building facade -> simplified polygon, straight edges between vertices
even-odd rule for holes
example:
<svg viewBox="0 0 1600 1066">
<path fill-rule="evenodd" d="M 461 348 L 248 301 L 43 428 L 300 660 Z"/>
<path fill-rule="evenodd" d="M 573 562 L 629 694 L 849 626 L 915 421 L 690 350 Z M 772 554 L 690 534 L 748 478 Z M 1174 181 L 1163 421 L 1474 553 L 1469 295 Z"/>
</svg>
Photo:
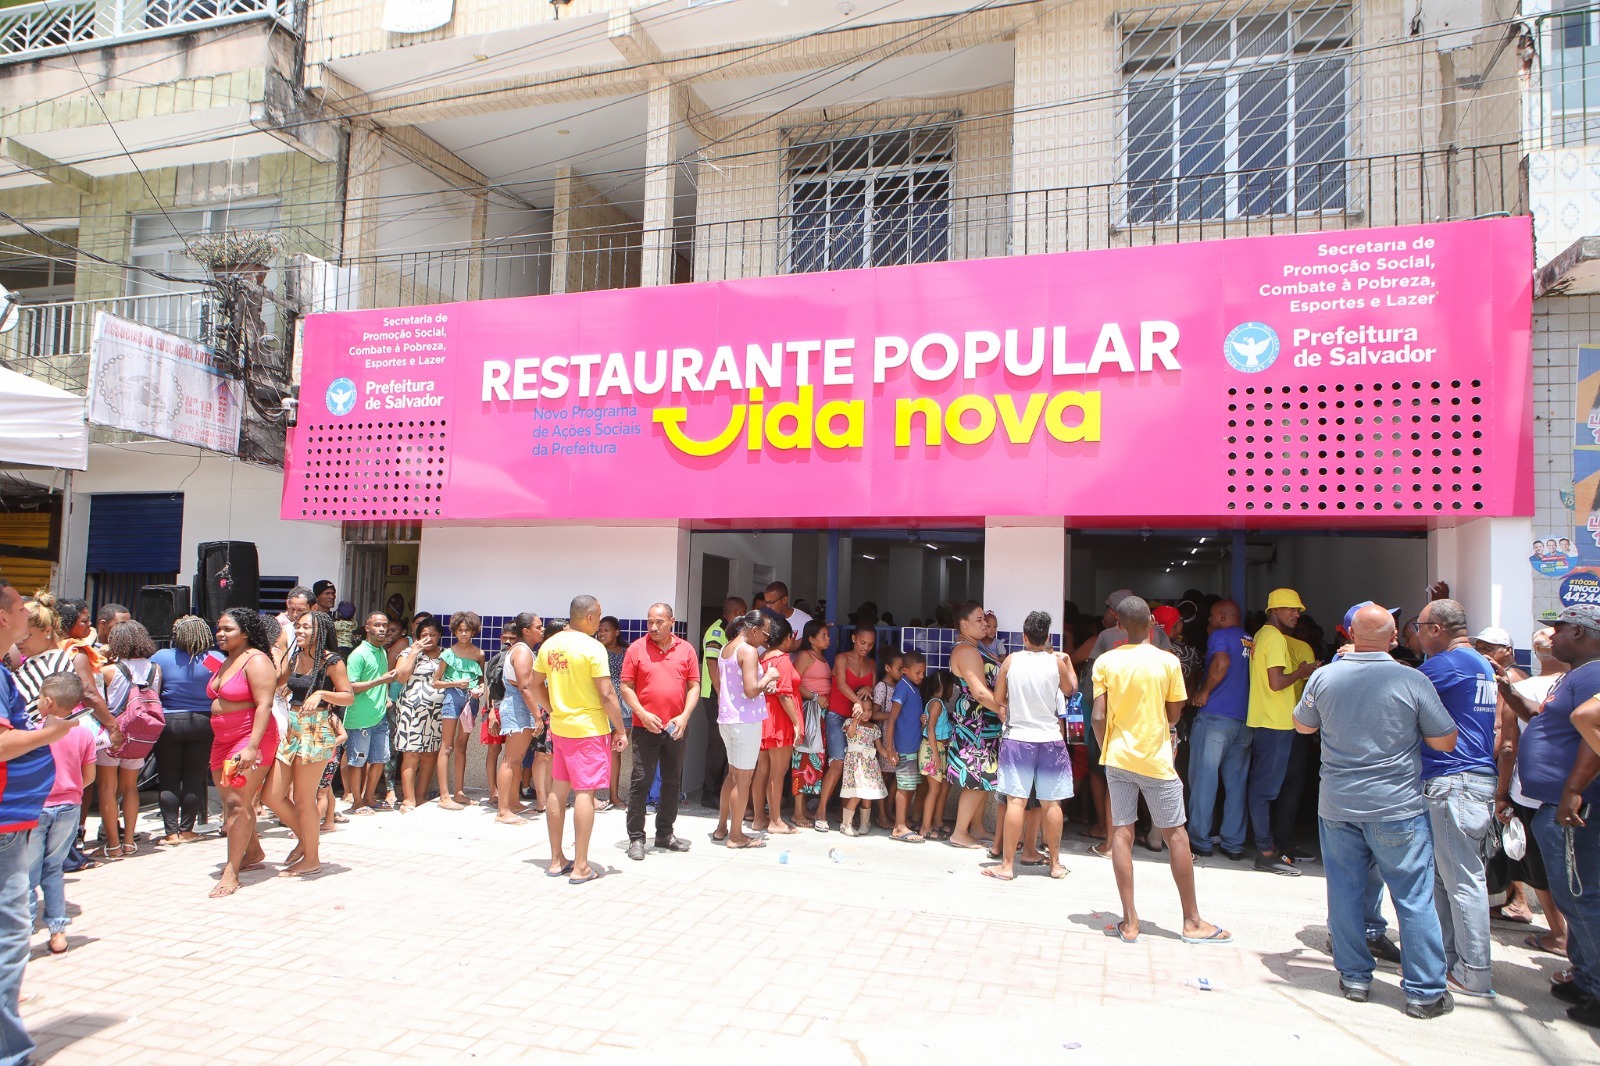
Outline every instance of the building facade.
<svg viewBox="0 0 1600 1066">
<path fill-rule="evenodd" d="M 1532 214 L 1541 270 L 1591 230 L 1557 200 L 1580 199 L 1586 125 L 1586 12 L 1534 13 L 1509 3 L 1325 2 L 1116 3 L 1105 0 L 874 0 L 800 5 L 769 0 L 530 3 L 320 0 L 270 22 L 269 38 L 292 37 L 295 63 L 262 66 L 260 100 L 278 150 L 256 157 L 256 185 L 213 162 L 201 184 L 234 203 L 256 203 L 264 186 L 304 212 L 276 220 L 291 251 L 279 265 L 308 313 L 425 307 L 488 300 L 682 285 L 1189 244 L 1269 235 L 1333 233 Z M 978 593 L 1015 628 L 1022 611 L 1066 599 L 1091 612 L 1110 589 L 1131 585 L 1170 598 L 1190 587 L 1242 589 L 1248 599 L 1281 580 L 1305 583 L 1319 616 L 1343 610 L 1341 571 L 1376 573 L 1415 612 L 1428 579 L 1447 578 L 1478 618 L 1523 635 L 1560 594 L 1561 579 L 1528 564 L 1535 532 L 1575 531 L 1570 424 L 1590 299 L 1552 281 L 1535 302 L 1531 369 L 1509 343 L 1504 370 L 1531 373 L 1531 502 L 1484 519 L 1451 516 L 1357 526 L 1206 519 L 1131 506 L 1118 526 L 1031 512 L 896 513 L 879 529 L 812 499 L 738 519 L 598 519 L 572 508 L 557 521 L 510 517 L 495 522 L 298 516 L 235 513 L 235 538 L 296 545 L 297 564 L 262 568 L 308 578 L 332 574 L 361 597 L 502 615 L 529 608 L 556 613 L 573 592 L 597 592 L 612 611 L 636 619 L 653 599 L 671 599 L 693 623 L 719 595 L 777 577 L 836 610 L 918 588 L 894 613 L 931 616 L 931 604 Z M 34 216 L 80 219 L 72 244 L 128 257 L 143 183 L 97 216 L 59 168 L 82 156 L 18 135 L 37 152 L 25 183 Z M 503 580 L 531 557 L 566 561 L 525 594 Z M 145 175 L 172 173 L 168 210 L 196 202 L 194 178 L 144 166 Z M 283 482 L 276 470 L 238 466 L 264 494 Z M 316 360 L 314 329 L 297 354 Z"/>
</svg>

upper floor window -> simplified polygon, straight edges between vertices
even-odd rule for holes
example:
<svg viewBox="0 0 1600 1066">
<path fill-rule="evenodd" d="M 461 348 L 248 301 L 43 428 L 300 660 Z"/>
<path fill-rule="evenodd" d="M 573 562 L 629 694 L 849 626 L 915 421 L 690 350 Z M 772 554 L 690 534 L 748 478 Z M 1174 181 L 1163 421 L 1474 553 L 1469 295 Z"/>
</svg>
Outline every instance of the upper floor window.
<svg viewBox="0 0 1600 1066">
<path fill-rule="evenodd" d="M 900 121 L 896 128 L 830 136 L 825 128 L 790 131 L 786 160 L 789 272 L 808 272 L 938 261 L 948 258 L 952 172 L 955 156 L 955 133 L 947 115 Z"/>
<path fill-rule="evenodd" d="M 1350 7 L 1341 5 L 1175 26 L 1149 26 L 1150 18 L 1124 28 L 1125 128 L 1129 222 L 1225 219 L 1342 210 L 1346 203 L 1346 160 L 1348 156 Z"/>
<path fill-rule="evenodd" d="M 128 271 L 127 294 L 132 297 L 152 297 L 130 306 L 141 323 L 194 339 L 203 339 L 210 325 L 205 320 L 209 303 L 190 294 L 201 288 L 203 282 L 184 283 L 155 276 L 149 269 L 181 278 L 206 278 L 206 268 L 186 255 L 188 241 L 201 234 L 229 229 L 264 230 L 277 228 L 278 208 L 272 204 L 250 204 L 173 210 L 133 216 L 129 264 L 146 269 Z M 274 284 L 270 274 L 267 285 Z"/>
</svg>

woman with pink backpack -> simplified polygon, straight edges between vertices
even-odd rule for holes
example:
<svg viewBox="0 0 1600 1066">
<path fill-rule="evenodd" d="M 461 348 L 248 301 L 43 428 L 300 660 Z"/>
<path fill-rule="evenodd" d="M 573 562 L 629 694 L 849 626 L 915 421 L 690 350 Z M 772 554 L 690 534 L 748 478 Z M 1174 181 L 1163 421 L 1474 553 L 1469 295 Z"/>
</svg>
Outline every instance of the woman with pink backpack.
<svg viewBox="0 0 1600 1066">
<path fill-rule="evenodd" d="M 160 698 L 161 670 L 150 661 L 156 650 L 146 627 L 137 621 L 126 621 L 112 627 L 107 641 L 108 663 L 100 668 L 100 679 L 107 703 L 124 737 L 117 747 L 100 747 L 96 754 L 96 778 L 99 808 L 105 840 L 92 854 L 112 859 L 137 854 L 136 828 L 139 809 L 138 776 L 165 723 Z"/>
</svg>

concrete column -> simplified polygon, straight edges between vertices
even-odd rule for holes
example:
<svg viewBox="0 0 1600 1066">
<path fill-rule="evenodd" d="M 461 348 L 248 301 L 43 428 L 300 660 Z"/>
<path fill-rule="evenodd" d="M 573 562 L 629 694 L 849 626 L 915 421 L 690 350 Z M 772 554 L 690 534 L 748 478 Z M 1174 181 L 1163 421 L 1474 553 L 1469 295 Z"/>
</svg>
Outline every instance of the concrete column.
<svg viewBox="0 0 1600 1066">
<path fill-rule="evenodd" d="M 664 78 L 652 82 L 647 98 L 646 176 L 643 210 L 643 232 L 641 282 L 643 286 L 666 285 L 672 282 L 677 165 L 674 156 L 675 133 L 684 118 L 683 94 Z"/>
<path fill-rule="evenodd" d="M 477 300 L 482 298 L 483 278 L 483 254 L 488 228 L 488 195 L 486 191 L 473 194 L 473 207 L 470 236 L 474 252 L 469 263 L 467 300 Z"/>
<path fill-rule="evenodd" d="M 1002 516 L 987 518 L 985 528 L 983 605 L 997 614 L 1000 630 L 1019 631 L 1027 614 L 1035 610 L 1048 611 L 1052 618 L 1052 632 L 1061 633 L 1061 614 L 1066 595 L 1066 561 L 1068 538 L 1060 519 L 1045 517 Z"/>
<path fill-rule="evenodd" d="M 569 256 L 572 249 L 573 208 L 574 204 L 574 170 L 569 166 L 563 165 L 557 168 L 553 199 L 550 288 L 551 293 L 569 293 Z"/>
<path fill-rule="evenodd" d="M 382 139 L 376 127 L 368 124 L 355 124 L 350 133 L 346 164 L 345 202 L 342 232 L 341 255 L 346 262 L 368 260 L 376 252 L 383 148 Z M 377 266 L 369 261 L 359 262 L 357 286 L 362 307 L 371 307 L 377 291 Z"/>
<path fill-rule="evenodd" d="M 1453 597 L 1464 604 L 1473 633 L 1491 625 L 1507 629 L 1519 649 L 1531 648 L 1531 634 L 1537 626 L 1532 605 L 1533 572 L 1528 562 L 1528 546 L 1533 536 L 1531 518 L 1483 518 L 1452 528 L 1435 530 L 1429 534 L 1429 562 L 1436 567 L 1433 575 L 1449 583 Z"/>
</svg>

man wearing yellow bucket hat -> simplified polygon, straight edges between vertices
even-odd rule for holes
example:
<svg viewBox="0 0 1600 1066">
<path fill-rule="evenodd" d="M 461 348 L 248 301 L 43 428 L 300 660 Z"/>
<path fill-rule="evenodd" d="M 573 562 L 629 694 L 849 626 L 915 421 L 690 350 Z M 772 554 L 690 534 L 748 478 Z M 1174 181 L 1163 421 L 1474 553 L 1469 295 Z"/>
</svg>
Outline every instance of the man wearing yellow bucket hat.
<svg viewBox="0 0 1600 1066">
<path fill-rule="evenodd" d="M 1299 596 L 1293 589 L 1281 588 L 1271 591 L 1267 604 L 1267 623 L 1256 633 L 1250 654 L 1250 693 L 1247 725 L 1252 731 L 1251 769 L 1248 790 L 1248 807 L 1257 849 L 1256 869 L 1286 876 L 1298 876 L 1301 872 L 1275 846 L 1271 825 L 1271 808 L 1283 784 L 1294 740 L 1293 713 L 1296 701 L 1294 685 L 1310 677 L 1316 663 L 1296 664 L 1287 639 L 1305 608 Z"/>
</svg>

